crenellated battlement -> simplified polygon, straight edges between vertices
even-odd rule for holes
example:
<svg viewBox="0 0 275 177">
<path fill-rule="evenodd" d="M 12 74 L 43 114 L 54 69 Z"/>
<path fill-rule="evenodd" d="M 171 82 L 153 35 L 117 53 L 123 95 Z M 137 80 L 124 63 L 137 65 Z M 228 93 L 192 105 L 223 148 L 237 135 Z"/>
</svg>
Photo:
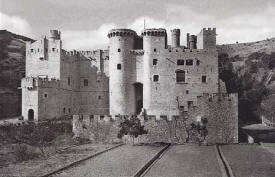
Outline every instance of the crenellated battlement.
<svg viewBox="0 0 275 177">
<path fill-rule="evenodd" d="M 146 29 L 143 31 L 141 35 L 144 36 L 161 36 L 165 37 L 167 35 L 166 30 L 167 29 L 159 28 L 153 28 L 151 29 Z"/>
<path fill-rule="evenodd" d="M 134 55 L 143 55 L 144 54 L 144 50 L 140 49 L 135 49 L 137 50 L 130 50 L 130 53 Z"/>
<path fill-rule="evenodd" d="M 216 28 L 204 28 L 203 27 L 202 32 L 215 32 L 216 34 Z"/>
<path fill-rule="evenodd" d="M 171 33 L 180 35 L 180 29 L 173 29 L 172 28 Z"/>
<path fill-rule="evenodd" d="M 50 30 L 49 37 L 50 38 L 60 40 L 61 38 L 61 32 L 57 30 Z"/>
<path fill-rule="evenodd" d="M 137 35 L 136 32 L 130 29 L 113 29 L 109 31 L 107 36 L 110 38 L 112 37 L 121 36 L 135 36 Z"/>
<path fill-rule="evenodd" d="M 37 80 L 37 86 L 40 87 L 46 87 L 55 88 L 59 88 L 60 86 L 60 80 L 53 78 L 42 78 L 38 77 L 34 79 Z"/>
</svg>

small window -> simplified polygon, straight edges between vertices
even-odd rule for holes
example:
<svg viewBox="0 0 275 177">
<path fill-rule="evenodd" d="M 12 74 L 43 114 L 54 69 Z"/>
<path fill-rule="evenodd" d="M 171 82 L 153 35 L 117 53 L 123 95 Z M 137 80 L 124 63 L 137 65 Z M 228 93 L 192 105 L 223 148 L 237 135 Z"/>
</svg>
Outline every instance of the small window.
<svg viewBox="0 0 275 177">
<path fill-rule="evenodd" d="M 41 50 L 37 49 L 39 53 L 39 51 Z"/>
<path fill-rule="evenodd" d="M 117 70 L 121 70 L 121 64 L 117 64 Z"/>
<path fill-rule="evenodd" d="M 200 65 L 200 60 L 197 60 L 196 63 L 197 66 Z"/>
<path fill-rule="evenodd" d="M 157 65 L 158 60 L 157 59 L 153 59 L 153 65 Z"/>
<path fill-rule="evenodd" d="M 119 47 L 118 52 L 121 52 L 121 49 Z"/>
<path fill-rule="evenodd" d="M 185 81 L 185 71 L 181 70 L 177 70 L 179 71 L 176 71 L 176 82 L 179 82 L 177 83 L 182 82 L 184 83 Z"/>
<path fill-rule="evenodd" d="M 160 81 L 159 80 L 159 75 L 154 75 L 153 77 L 153 81 L 156 82 Z"/>
<path fill-rule="evenodd" d="M 55 48 L 52 48 L 53 53 L 55 50 Z"/>
<path fill-rule="evenodd" d="M 69 76 L 68 79 L 68 85 L 70 85 L 71 81 Z"/>
<path fill-rule="evenodd" d="M 158 51 L 156 50 L 158 49 L 154 48 L 154 52 Z"/>
<path fill-rule="evenodd" d="M 202 83 L 206 83 L 206 76 L 202 76 Z"/>
<path fill-rule="evenodd" d="M 101 98 L 101 96 L 98 96 L 98 100 L 102 99 Z"/>
<path fill-rule="evenodd" d="M 184 65 L 184 60 L 183 59 L 179 59 L 178 61 L 177 59 L 177 65 Z"/>
<path fill-rule="evenodd" d="M 186 90 L 186 94 L 189 94 L 189 90 Z"/>
<path fill-rule="evenodd" d="M 45 59 L 43 57 L 39 57 L 40 61 L 41 60 Z"/>
<path fill-rule="evenodd" d="M 84 86 L 87 87 L 88 85 L 88 79 L 84 79 Z"/>
<path fill-rule="evenodd" d="M 103 120 L 104 118 L 104 116 L 102 115 L 100 115 L 100 120 Z"/>
<path fill-rule="evenodd" d="M 48 94 L 46 93 L 44 93 L 44 98 L 48 98 Z"/>
<path fill-rule="evenodd" d="M 71 113 L 71 108 L 68 108 L 68 112 Z"/>
<path fill-rule="evenodd" d="M 193 64 L 193 60 L 192 59 L 188 59 L 187 61 L 186 59 L 186 65 L 188 66 L 192 66 Z"/>
<path fill-rule="evenodd" d="M 65 114 L 66 110 L 65 106 L 63 109 L 63 113 Z"/>
<path fill-rule="evenodd" d="M 31 49 L 31 54 L 34 50 L 35 49 Z"/>
</svg>

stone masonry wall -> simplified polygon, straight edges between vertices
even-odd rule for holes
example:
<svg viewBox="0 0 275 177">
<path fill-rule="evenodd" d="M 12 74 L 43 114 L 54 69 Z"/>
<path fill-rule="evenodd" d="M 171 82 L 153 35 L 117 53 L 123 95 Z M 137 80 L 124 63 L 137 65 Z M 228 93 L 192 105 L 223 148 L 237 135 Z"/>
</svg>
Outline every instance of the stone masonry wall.
<svg viewBox="0 0 275 177">
<path fill-rule="evenodd" d="M 207 143 L 238 143 L 238 98 L 237 94 L 204 94 L 203 96 L 198 98 L 198 105 L 190 109 L 188 113 L 185 113 L 186 123 L 181 116 L 167 116 L 163 115 L 158 117 L 154 115 L 150 115 L 145 117 L 140 116 L 141 121 L 148 133 L 148 134 L 137 137 L 137 142 L 149 143 L 158 142 L 181 143 L 186 142 L 187 134 L 185 126 L 190 127 L 191 122 L 197 124 L 198 118 L 199 117 L 207 118 L 208 122 L 207 127 L 208 132 Z M 82 115 L 84 116 L 75 115 L 73 119 L 73 131 L 76 137 L 84 138 L 99 142 L 110 142 L 119 141 L 117 138 L 117 134 L 119 130 L 119 125 L 122 120 L 117 118 L 113 118 L 109 116 L 94 116 Z M 197 130 L 189 131 L 189 142 L 196 142 Z"/>
</svg>

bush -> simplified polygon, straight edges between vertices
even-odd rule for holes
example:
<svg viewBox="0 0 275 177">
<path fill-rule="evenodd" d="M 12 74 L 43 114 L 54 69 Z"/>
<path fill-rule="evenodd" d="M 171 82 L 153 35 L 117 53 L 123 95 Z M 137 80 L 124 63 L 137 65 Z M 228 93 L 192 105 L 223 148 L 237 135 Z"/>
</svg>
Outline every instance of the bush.
<svg viewBox="0 0 275 177">
<path fill-rule="evenodd" d="M 26 161 L 32 159 L 33 159 L 39 156 L 39 154 L 32 152 L 29 150 L 27 145 L 25 144 L 17 144 L 14 148 L 14 152 L 16 160 L 17 161 L 21 162 L 22 161 Z"/>
</svg>

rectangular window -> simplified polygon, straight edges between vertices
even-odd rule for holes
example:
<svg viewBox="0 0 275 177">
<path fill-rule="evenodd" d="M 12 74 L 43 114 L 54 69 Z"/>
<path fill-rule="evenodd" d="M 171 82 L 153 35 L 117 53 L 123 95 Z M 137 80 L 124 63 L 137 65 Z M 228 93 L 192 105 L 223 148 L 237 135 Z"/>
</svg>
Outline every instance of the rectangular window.
<svg viewBox="0 0 275 177">
<path fill-rule="evenodd" d="M 100 120 L 104 120 L 104 116 L 102 115 L 100 115 Z"/>
<path fill-rule="evenodd" d="M 183 59 L 179 59 L 178 61 L 177 59 L 177 65 L 184 65 L 184 60 Z"/>
<path fill-rule="evenodd" d="M 53 53 L 55 50 L 55 48 L 52 48 Z"/>
<path fill-rule="evenodd" d="M 160 81 L 159 80 L 159 75 L 154 75 L 153 77 L 153 81 L 156 82 Z"/>
<path fill-rule="evenodd" d="M 207 79 L 206 81 L 206 76 L 202 76 L 202 83 L 206 83 Z"/>
<path fill-rule="evenodd" d="M 68 84 L 69 86 L 71 82 L 70 77 L 69 75 L 68 80 Z"/>
<path fill-rule="evenodd" d="M 157 59 L 153 59 L 153 65 L 157 65 L 158 60 Z"/>
<path fill-rule="evenodd" d="M 189 94 L 189 90 L 186 90 L 186 94 Z"/>
<path fill-rule="evenodd" d="M 177 70 L 179 71 L 176 71 L 176 82 L 183 82 L 184 84 L 185 80 L 185 71 L 181 70 Z"/>
<path fill-rule="evenodd" d="M 193 101 L 189 101 L 187 102 L 188 106 L 188 109 L 192 107 L 193 105 Z"/>
<path fill-rule="evenodd" d="M 121 70 L 121 64 L 117 64 L 117 70 Z"/>
<path fill-rule="evenodd" d="M 48 96 L 48 94 L 46 93 L 44 93 L 44 98 L 47 98 Z"/>
<path fill-rule="evenodd" d="M 84 79 L 84 86 L 87 87 L 88 85 L 88 79 Z"/>
<path fill-rule="evenodd" d="M 192 59 L 188 59 L 187 61 L 186 59 L 186 65 L 188 66 L 192 66 L 193 64 L 193 60 Z"/>
</svg>

